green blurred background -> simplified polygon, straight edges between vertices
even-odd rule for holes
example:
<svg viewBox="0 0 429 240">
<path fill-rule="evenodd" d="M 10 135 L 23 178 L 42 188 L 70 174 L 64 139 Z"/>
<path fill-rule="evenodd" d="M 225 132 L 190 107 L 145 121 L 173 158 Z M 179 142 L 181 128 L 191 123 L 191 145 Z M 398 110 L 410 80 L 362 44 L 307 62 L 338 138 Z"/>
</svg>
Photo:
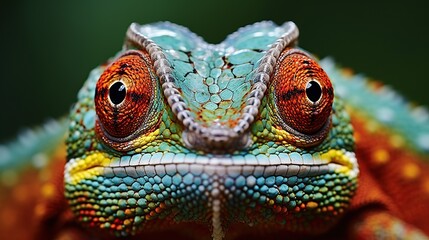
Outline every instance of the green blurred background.
<svg viewBox="0 0 429 240">
<path fill-rule="evenodd" d="M 41 123 L 47 119 L 61 116 L 67 113 L 76 98 L 76 94 L 91 69 L 104 61 L 120 49 L 125 32 L 130 22 L 148 23 L 163 20 L 167 20 L 186 26 L 212 43 L 217 43 L 239 27 L 261 20 L 272 20 L 279 24 L 292 19 L 300 29 L 300 46 L 322 57 L 333 56 L 337 62 L 376 79 L 382 80 L 401 92 L 409 99 L 421 104 L 429 105 L 428 91 L 429 47 L 428 9 L 424 1 L 417 1 L 379 3 L 374 1 L 351 3 L 319 1 L 262 1 L 250 0 L 238 2 L 234 1 L 149 1 L 136 0 L 118 1 L 111 0 L 107 1 L 76 0 L 72 1 L 41 1 L 23 0 L 21 1 L 3 1 L 0 5 L 1 78 L 0 97 L 1 106 L 0 115 L 0 141 L 10 139 L 21 129 Z"/>
</svg>

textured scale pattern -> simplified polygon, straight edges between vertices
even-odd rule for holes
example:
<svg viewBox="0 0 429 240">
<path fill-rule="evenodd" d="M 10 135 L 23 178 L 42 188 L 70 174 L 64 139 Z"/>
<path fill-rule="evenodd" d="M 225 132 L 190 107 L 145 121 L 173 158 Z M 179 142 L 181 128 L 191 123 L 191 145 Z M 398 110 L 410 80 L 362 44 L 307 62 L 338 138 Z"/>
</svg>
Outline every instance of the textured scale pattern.
<svg viewBox="0 0 429 240">
<path fill-rule="evenodd" d="M 289 237 L 296 239 L 428 239 L 429 231 L 429 171 L 428 158 L 429 114 L 424 108 L 410 106 L 390 88 L 338 67 L 329 58 L 319 61 L 296 45 L 299 30 L 291 21 L 279 26 L 271 22 L 260 22 L 240 29 L 218 44 L 209 44 L 186 28 L 170 23 L 158 23 L 145 25 L 131 24 L 122 50 L 105 64 L 93 69 L 79 93 L 68 120 L 49 124 L 42 130 L 29 131 L 16 142 L 0 147 L 0 238 L 29 239 L 114 239 L 118 237 L 129 239 L 157 238 L 196 239 L 272 239 Z M 11 231 L 23 221 L 27 222 L 28 231 Z M 67 130 L 65 146 L 59 140 Z"/>
<path fill-rule="evenodd" d="M 246 99 L 245 96 L 249 91 L 251 86 L 251 72 L 255 70 L 257 61 L 262 57 L 262 51 L 268 46 L 262 42 L 261 44 L 247 39 L 242 39 L 241 35 L 232 36 L 222 44 L 218 45 L 210 45 L 206 43 L 199 37 L 190 32 L 186 29 L 170 24 L 160 23 L 162 24 L 147 25 L 141 28 L 141 33 L 156 42 L 164 51 L 174 70 L 174 75 L 176 79 L 176 83 L 181 90 L 184 98 L 198 121 L 206 123 L 216 120 L 228 125 L 230 121 L 236 120 L 239 116 L 239 112 Z M 252 31 L 258 32 L 255 28 Z M 271 39 L 275 40 L 275 36 Z"/>
</svg>

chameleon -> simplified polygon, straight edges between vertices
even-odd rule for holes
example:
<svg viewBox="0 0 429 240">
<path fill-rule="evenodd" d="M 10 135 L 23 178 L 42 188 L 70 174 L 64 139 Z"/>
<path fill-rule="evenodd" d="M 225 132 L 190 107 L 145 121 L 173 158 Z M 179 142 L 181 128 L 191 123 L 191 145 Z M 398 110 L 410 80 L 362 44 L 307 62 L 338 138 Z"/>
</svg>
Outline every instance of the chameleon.
<svg viewBox="0 0 429 240">
<path fill-rule="evenodd" d="M 411 104 L 389 87 L 339 66 L 330 58 L 320 60 L 297 45 L 299 32 L 293 21 L 278 25 L 267 20 L 243 27 L 228 36 L 220 44 L 210 44 L 186 28 L 169 22 L 162 22 L 144 25 L 133 23 L 128 28 L 122 50 L 106 62 L 92 70 L 80 91 L 68 117 L 25 132 L 16 141 L 0 145 L 0 239 L 139 239 L 168 237 L 178 239 L 279 239 L 429 239 L 429 114 L 425 108 Z"/>
</svg>

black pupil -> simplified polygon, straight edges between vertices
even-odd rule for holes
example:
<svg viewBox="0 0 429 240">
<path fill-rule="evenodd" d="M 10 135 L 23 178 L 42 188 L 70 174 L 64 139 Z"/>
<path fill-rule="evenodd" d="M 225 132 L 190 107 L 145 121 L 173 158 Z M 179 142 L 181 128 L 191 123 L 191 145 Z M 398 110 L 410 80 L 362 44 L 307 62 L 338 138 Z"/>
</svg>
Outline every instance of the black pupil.
<svg viewBox="0 0 429 240">
<path fill-rule="evenodd" d="M 116 82 L 110 87 L 109 92 L 109 97 L 112 103 L 116 105 L 122 103 L 125 98 L 126 94 L 126 90 L 125 85 L 121 82 Z"/>
<path fill-rule="evenodd" d="M 318 82 L 311 80 L 313 81 L 309 81 L 306 86 L 306 94 L 309 100 L 313 102 L 313 103 L 318 101 L 320 98 L 322 94 L 322 90 L 321 87 Z"/>
</svg>

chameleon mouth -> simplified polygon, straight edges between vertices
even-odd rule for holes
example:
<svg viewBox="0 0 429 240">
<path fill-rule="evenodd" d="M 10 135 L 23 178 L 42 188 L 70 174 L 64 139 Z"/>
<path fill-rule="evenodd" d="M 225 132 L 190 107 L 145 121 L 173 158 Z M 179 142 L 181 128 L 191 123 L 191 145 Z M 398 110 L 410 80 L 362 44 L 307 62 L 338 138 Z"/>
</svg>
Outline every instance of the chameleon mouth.
<svg viewBox="0 0 429 240">
<path fill-rule="evenodd" d="M 312 154 L 284 153 L 273 155 L 238 155 L 234 156 L 214 155 L 206 156 L 189 153 L 174 154 L 170 153 L 138 154 L 111 159 L 104 153 L 94 153 L 83 159 L 71 159 L 67 162 L 65 172 L 66 196 L 70 200 L 76 214 L 87 219 L 94 218 L 80 209 L 86 209 L 95 201 L 100 201 L 100 206 L 107 206 L 109 213 L 114 209 L 126 208 L 137 211 L 137 204 L 147 212 L 132 217 L 137 229 L 143 228 L 146 221 L 159 216 L 170 216 L 179 222 L 199 221 L 204 222 L 211 222 L 212 238 L 221 240 L 229 223 L 239 223 L 258 224 L 265 209 L 273 210 L 272 217 L 278 213 L 274 211 L 279 208 L 291 213 L 278 216 L 292 222 L 296 221 L 294 213 L 303 209 L 322 214 L 321 218 L 325 219 L 327 214 L 338 215 L 346 205 L 352 193 L 348 184 L 355 182 L 358 172 L 357 161 L 353 152 L 342 150 L 330 150 L 322 154 L 316 153 Z M 325 192 L 334 191 L 344 197 L 336 202 L 337 207 L 330 206 L 330 194 Z M 329 181 L 333 177 L 344 180 L 336 182 L 335 187 L 316 187 L 322 181 Z M 314 185 L 314 193 L 306 195 L 299 185 Z M 132 199 L 128 205 L 124 205 L 126 201 L 115 203 L 111 199 L 119 199 L 129 195 L 131 191 Z M 100 192 L 109 200 L 99 200 Z M 105 215 L 104 208 L 95 210 Z M 249 197 L 242 201 L 243 193 Z M 259 205 L 262 209 L 256 208 L 251 204 Z M 224 209 L 236 209 L 229 213 Z M 134 233 L 134 229 L 122 230 Z M 283 202 L 276 202 L 281 198 Z"/>
<path fill-rule="evenodd" d="M 199 175 L 204 172 L 209 175 L 227 176 L 248 175 L 259 176 L 264 175 L 268 176 L 277 175 L 288 177 L 290 176 L 307 177 L 315 176 L 327 173 L 331 171 L 338 171 L 345 172 L 349 170 L 352 175 L 356 164 L 354 154 L 349 152 L 345 152 L 341 156 L 336 153 L 326 153 L 329 155 L 291 154 L 287 154 L 271 155 L 269 158 L 264 155 L 254 156 L 250 155 L 246 156 L 234 156 L 230 157 L 216 156 L 209 157 L 192 154 L 153 154 L 136 155 L 130 158 L 123 158 L 108 167 L 104 168 L 104 175 L 127 176 L 135 177 L 144 176 L 152 176 L 178 173 Z"/>
<path fill-rule="evenodd" d="M 288 154 L 284 153 L 266 156 L 261 154 L 256 156 L 252 155 L 219 156 L 215 155 L 211 156 L 204 156 L 191 153 L 186 154 L 182 153 L 177 154 L 171 153 L 137 154 L 130 156 L 124 156 L 120 158 L 106 159 L 88 160 L 91 156 L 88 157 L 83 161 L 89 164 L 82 164 L 82 160 L 76 161 L 71 160 L 66 164 L 65 178 L 66 182 L 76 182 L 91 175 L 103 175 L 107 177 L 138 177 L 147 176 L 151 177 L 156 176 L 173 175 L 177 173 L 183 176 L 187 174 L 191 174 L 197 176 L 204 173 L 210 176 L 214 175 L 235 177 L 240 175 L 245 176 L 279 176 L 288 177 L 292 176 L 303 177 L 309 177 L 321 175 L 331 172 L 339 172 L 355 178 L 358 174 L 358 164 L 354 153 L 349 151 L 341 150 L 331 150 L 325 153 L 304 154 L 292 153 Z M 81 162 L 81 164 L 73 164 L 78 162 Z"/>
</svg>

